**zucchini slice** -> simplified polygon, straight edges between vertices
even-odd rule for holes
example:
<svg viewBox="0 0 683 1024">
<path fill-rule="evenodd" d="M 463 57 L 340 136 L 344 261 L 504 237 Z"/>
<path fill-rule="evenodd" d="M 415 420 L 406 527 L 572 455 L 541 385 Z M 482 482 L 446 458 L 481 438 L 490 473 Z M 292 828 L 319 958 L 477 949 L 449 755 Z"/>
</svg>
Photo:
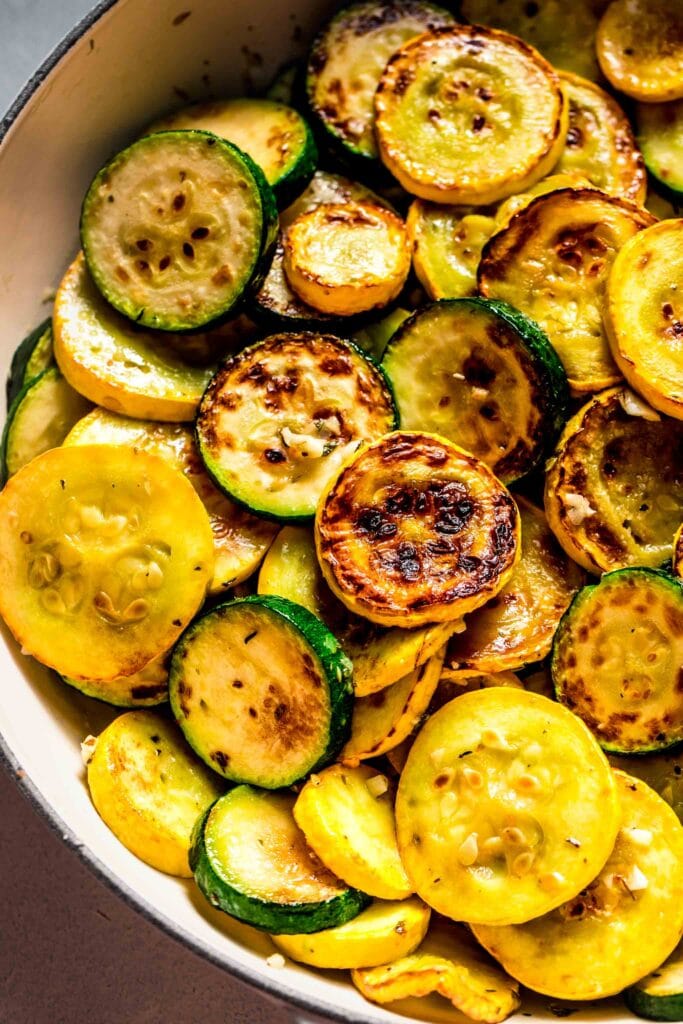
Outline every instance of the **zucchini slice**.
<svg viewBox="0 0 683 1024">
<path fill-rule="evenodd" d="M 221 781 L 192 755 L 176 726 L 157 714 L 147 711 L 131 711 L 117 717 L 99 736 L 87 766 L 87 780 L 92 800 L 100 817 L 126 848 L 146 863 L 168 874 L 184 877 L 192 877 L 188 859 L 191 837 L 196 820 L 221 794 Z"/>
<path fill-rule="evenodd" d="M 189 129 L 209 132 L 231 143 L 247 154 L 261 169 L 276 198 L 278 207 L 285 208 L 303 191 L 315 171 L 318 155 L 312 133 L 307 123 L 297 110 L 273 99 L 249 98 L 244 97 L 192 104 L 156 122 L 148 129 L 148 133 Z"/>
<path fill-rule="evenodd" d="M 485 464 L 445 439 L 428 433 L 393 432 L 361 450 L 345 465 L 320 499 L 315 522 L 316 551 L 325 579 L 333 592 L 350 610 L 381 625 L 410 627 L 458 619 L 493 598 L 510 578 L 519 555 L 519 518 L 513 499 Z"/>
<path fill-rule="evenodd" d="M 578 895 L 604 865 L 614 844 L 619 825 L 619 805 L 615 779 L 602 751 L 584 724 L 563 707 L 535 694 L 507 687 L 491 687 L 459 696 L 431 716 L 413 744 L 399 783 L 396 806 L 397 836 L 403 863 L 417 893 L 437 912 L 461 921 L 501 925 L 527 921 Z"/>
<path fill-rule="evenodd" d="M 448 11 L 425 0 L 362 0 L 339 11 L 314 40 L 308 61 L 306 85 L 309 106 L 328 142 L 344 155 L 364 161 L 375 161 L 378 155 L 374 129 L 374 94 L 387 61 L 403 43 L 425 32 L 453 23 L 454 19 Z"/>
<path fill-rule="evenodd" d="M 516 499 L 521 519 L 521 557 L 511 578 L 502 591 L 487 604 L 468 617 L 465 632 L 450 640 L 446 662 L 450 670 L 478 671 L 491 673 L 517 669 L 545 658 L 550 652 L 554 635 L 561 618 L 585 579 L 584 573 L 559 547 L 543 512 L 518 495 Z"/>
<path fill-rule="evenodd" d="M 597 56 L 602 72 L 614 87 L 629 96 L 645 102 L 659 102 L 683 98 L 683 32 L 679 5 L 668 0 L 614 0 L 606 10 L 599 24 L 596 40 Z"/>
<path fill-rule="evenodd" d="M 587 883 L 584 889 L 549 914 L 524 923 L 506 927 L 473 926 L 475 936 L 512 976 L 529 988 L 557 998 L 579 1000 L 600 998 L 615 994 L 656 968 L 678 943 L 683 927 L 683 906 L 680 896 L 683 885 L 683 827 L 667 804 L 642 781 L 616 771 L 621 820 L 615 846 L 599 875 Z"/>
<path fill-rule="evenodd" d="M 164 652 L 138 671 L 128 676 L 122 676 L 107 680 L 91 680 L 73 679 L 62 675 L 63 681 L 87 696 L 120 707 L 145 707 L 154 706 L 168 701 L 168 674 L 169 652 Z"/>
<path fill-rule="evenodd" d="M 97 173 L 85 196 L 81 216 L 81 240 L 88 268 L 100 293 L 118 311 L 140 326 L 173 332 L 198 329 L 230 313 L 248 286 L 256 284 L 266 255 L 275 241 L 277 222 L 276 202 L 260 168 L 243 152 L 225 140 L 205 131 L 167 131 L 145 136 L 119 153 Z"/>
<path fill-rule="evenodd" d="M 427 931 L 431 911 L 418 899 L 409 899 L 398 902 L 376 902 L 348 923 L 311 935 L 271 935 L 275 945 L 290 959 L 321 968 L 334 969 L 349 969 L 374 966 L 392 961 L 397 957 L 408 955 L 419 946 Z"/>
<path fill-rule="evenodd" d="M 374 897 L 389 900 L 402 900 L 411 895 L 413 891 L 400 859 L 396 842 L 393 794 L 389 791 L 387 779 L 370 766 L 360 765 L 354 768 L 334 765 L 308 780 L 298 797 L 294 809 L 294 818 L 304 833 L 308 845 L 327 868 L 348 884 Z"/>
<path fill-rule="evenodd" d="M 648 975 L 626 990 L 624 994 L 627 1007 L 639 1017 L 657 1021 L 683 1021 L 683 944 L 679 944 L 667 960 Z"/>
<path fill-rule="evenodd" d="M 645 201 L 647 190 L 647 178 L 643 157 L 638 147 L 628 118 L 614 98 L 597 85 L 575 74 L 561 72 L 559 76 L 569 104 L 569 129 L 564 151 L 556 167 L 556 173 L 579 173 L 604 192 L 630 199 L 641 205 Z"/>
<path fill-rule="evenodd" d="M 445 652 L 445 647 L 440 652 L 401 680 L 378 692 L 355 701 L 350 736 L 341 752 L 340 757 L 344 764 L 355 765 L 362 761 L 377 757 L 396 747 L 415 731 L 427 711 L 440 679 Z"/>
<path fill-rule="evenodd" d="M 74 424 L 91 409 L 91 403 L 72 388 L 57 368 L 53 366 L 28 382 L 17 396 L 9 410 L 0 445 L 0 484 L 4 484 L 8 478 L 38 455 L 60 445 Z"/>
<path fill-rule="evenodd" d="M 290 285 L 304 302 L 325 313 L 340 316 L 362 313 L 386 305 L 398 296 L 403 287 L 410 268 L 410 253 L 405 225 L 398 216 L 386 208 L 368 202 L 351 201 L 344 203 L 322 205 L 299 216 L 287 229 L 284 235 L 284 270 Z"/>
<path fill-rule="evenodd" d="M 202 394 L 230 337 L 219 330 L 198 337 L 172 336 L 140 329 L 111 309 L 97 291 L 86 268 L 83 255 L 79 254 L 66 273 L 56 295 L 53 321 L 55 358 L 64 376 L 75 389 L 95 403 L 112 411 L 137 418 L 166 421 L 189 421 L 193 419 Z"/>
<path fill-rule="evenodd" d="M 384 628 L 353 614 L 332 594 L 324 580 L 317 558 L 312 534 L 303 527 L 284 527 L 278 535 L 265 558 L 258 579 L 258 594 L 275 594 L 303 605 L 326 624 L 338 639 L 353 663 L 354 689 L 357 698 L 379 691 L 405 677 L 434 656 L 456 630 L 464 628 L 462 622 L 431 625 L 416 629 Z"/>
<path fill-rule="evenodd" d="M 212 593 L 222 593 L 251 576 L 259 566 L 275 535 L 277 529 L 272 523 L 258 518 L 231 502 L 215 488 L 204 469 L 196 448 L 191 428 L 185 425 L 136 420 L 121 416 L 98 407 L 75 425 L 63 442 L 67 445 L 100 444 L 122 445 L 152 453 L 166 459 L 190 481 L 205 507 L 213 530 L 215 559 L 213 576 L 209 588 Z"/>
<path fill-rule="evenodd" d="M 681 668 L 683 661 L 683 584 L 668 574 L 644 567 L 632 567 L 605 574 L 597 584 L 585 587 L 578 593 L 559 626 L 553 645 L 552 672 L 557 698 L 582 719 L 594 734 L 603 749 L 617 753 L 644 753 L 669 747 L 683 740 L 683 709 L 680 696 Z"/>
<path fill-rule="evenodd" d="M 0 613 L 23 650 L 66 677 L 88 680 L 107 680 L 136 672 L 171 646 L 203 602 L 213 570 L 213 538 L 207 514 L 190 483 L 165 461 L 146 452 L 105 445 L 55 448 L 34 459 L 13 476 L 0 494 Z"/>
<path fill-rule="evenodd" d="M 548 337 L 564 366 L 571 387 L 576 393 L 591 392 L 618 382 L 620 373 L 611 356 L 603 321 L 606 304 L 604 296 L 606 281 L 618 250 L 635 234 L 653 222 L 652 216 L 629 201 L 589 188 L 565 188 L 538 197 L 513 216 L 509 224 L 491 238 L 484 249 L 478 272 L 479 289 L 484 296 L 504 300 L 528 315 Z"/>
<path fill-rule="evenodd" d="M 569 394 L 564 369 L 546 337 L 531 320 L 507 304 L 479 298 L 444 300 L 422 308 L 403 324 L 391 340 L 381 365 L 391 381 L 403 429 L 429 431 L 451 440 L 488 465 L 499 479 L 507 484 L 527 474 L 539 461 L 565 423 Z"/>
<path fill-rule="evenodd" d="M 627 388 L 619 387 L 602 392 L 583 406 L 567 424 L 548 467 L 545 485 L 545 506 L 550 526 L 567 554 L 590 572 L 598 574 L 630 565 L 643 565 L 656 568 L 671 556 L 673 533 L 683 517 L 683 481 L 680 470 L 683 460 L 683 424 L 662 417 Z"/>
<path fill-rule="evenodd" d="M 617 257 L 607 285 L 606 318 L 607 332 L 614 359 L 630 385 L 656 409 L 678 419 L 683 419 L 683 234 L 683 218 L 655 223 L 639 236 L 632 238 Z"/>
<path fill-rule="evenodd" d="M 373 440 L 395 427 L 397 417 L 392 395 L 381 370 L 352 343 L 329 335 L 302 332 L 274 335 L 232 357 L 215 374 L 200 403 L 195 429 L 199 451 L 211 478 L 223 492 L 252 511 L 276 519 L 299 521 L 312 517 L 323 488 L 338 471 L 343 461 L 364 440 Z"/>
<path fill-rule="evenodd" d="M 637 106 L 636 117 L 638 140 L 647 168 L 661 186 L 678 201 L 683 200 L 683 100 L 666 103 L 642 103 Z"/>
<path fill-rule="evenodd" d="M 290 785 L 332 761 L 348 736 L 353 698 L 350 662 L 329 630 L 304 607 L 276 596 L 252 596 L 216 606 L 200 616 L 185 632 L 172 653 L 169 681 L 170 705 L 190 745 L 213 769 L 232 781 L 250 783 L 270 790 Z"/>
<path fill-rule="evenodd" d="M 51 318 L 48 318 L 32 331 L 21 343 L 14 352 L 6 384 L 7 406 L 11 405 L 21 390 L 47 368 L 54 365 L 52 326 Z"/>
<path fill-rule="evenodd" d="M 526 188 L 550 172 L 563 151 L 568 125 L 567 107 L 556 72 L 536 51 L 510 34 L 473 25 L 439 29 L 406 43 L 388 62 L 375 97 L 377 139 L 383 162 L 408 192 L 436 203 L 487 205 Z"/>
<path fill-rule="evenodd" d="M 683 752 L 678 748 L 674 750 L 665 750 L 654 754 L 625 756 L 610 754 L 609 759 L 613 767 L 640 779 L 654 790 L 673 810 L 679 819 L 683 821 Z"/>
<path fill-rule="evenodd" d="M 433 992 L 450 1001 L 454 1007 L 471 1020 L 495 1024 L 505 1019 L 520 1006 L 518 984 L 502 972 L 483 952 L 464 927 L 452 925 L 450 927 L 430 928 L 428 935 L 415 953 L 379 967 L 353 970 L 352 980 L 363 996 L 372 1002 L 384 1004 L 412 998 L 421 999 Z M 440 1018 L 430 1016 L 422 1019 L 436 1020 Z M 402 1007 L 394 1007 L 397 1011 L 404 1012 Z"/>
<path fill-rule="evenodd" d="M 284 793 L 265 793 L 246 785 L 239 785 L 217 800 L 196 824 L 190 854 L 190 863 L 198 886 L 211 905 L 256 928 L 288 934 L 309 933 L 341 925 L 358 915 L 370 901 L 366 895 L 343 884 L 313 857 L 292 814 L 294 797 Z"/>
<path fill-rule="evenodd" d="M 412 248 L 413 268 L 421 284 L 431 299 L 461 298 L 475 294 L 477 286 L 476 273 L 483 247 L 493 233 L 495 223 L 493 217 L 451 206 L 415 200 L 410 207 L 407 220 L 409 242 Z"/>
</svg>

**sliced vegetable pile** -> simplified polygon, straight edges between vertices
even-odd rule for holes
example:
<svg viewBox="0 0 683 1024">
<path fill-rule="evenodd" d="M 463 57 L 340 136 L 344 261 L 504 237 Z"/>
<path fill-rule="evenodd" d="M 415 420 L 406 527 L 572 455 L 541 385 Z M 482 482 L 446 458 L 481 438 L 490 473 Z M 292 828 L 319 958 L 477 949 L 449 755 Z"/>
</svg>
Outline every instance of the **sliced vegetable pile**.
<svg viewBox="0 0 683 1024">
<path fill-rule="evenodd" d="M 474 1019 L 496 1024 L 521 1007 L 520 984 L 546 997 L 582 1002 L 621 993 L 633 1013 L 658 1020 L 683 1020 L 683 245 L 683 13 L 666 0 L 580 0 L 560 23 L 556 0 L 462 0 L 456 14 L 423 0 L 360 0 L 323 24 L 306 58 L 281 69 L 264 98 L 233 98 L 192 105 L 158 119 L 96 173 L 83 201 L 81 247 L 57 290 L 52 316 L 21 341 L 12 361 L 0 461 L 0 613 L 20 646 L 71 687 L 125 711 L 82 746 L 92 800 L 103 821 L 132 854 L 172 876 L 193 877 L 210 905 L 274 938 L 273 966 L 287 958 L 318 968 L 346 970 L 364 998 L 425 1019 L 437 999 Z"/>
</svg>

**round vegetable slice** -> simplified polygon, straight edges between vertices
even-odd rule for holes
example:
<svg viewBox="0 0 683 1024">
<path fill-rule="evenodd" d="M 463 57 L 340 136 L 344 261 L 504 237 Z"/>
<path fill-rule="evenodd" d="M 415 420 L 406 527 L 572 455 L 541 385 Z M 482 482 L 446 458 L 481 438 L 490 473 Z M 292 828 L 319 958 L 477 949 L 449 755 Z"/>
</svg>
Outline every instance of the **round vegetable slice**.
<svg viewBox="0 0 683 1024">
<path fill-rule="evenodd" d="M 545 333 L 562 361 L 571 387 L 577 393 L 594 391 L 618 382 L 620 373 L 611 356 L 603 322 L 606 304 L 604 294 L 606 281 L 618 250 L 635 234 L 653 222 L 651 215 L 626 200 L 592 189 L 568 188 L 541 195 L 514 216 L 506 227 L 493 236 L 484 249 L 478 272 L 479 288 L 483 295 L 508 302 L 529 316 Z"/>
<path fill-rule="evenodd" d="M 47 319 L 32 331 L 21 343 L 14 352 L 6 384 L 7 404 L 8 408 L 16 398 L 20 391 L 31 381 L 46 369 L 54 364 L 52 328 L 51 319 Z"/>
<path fill-rule="evenodd" d="M 604 749 L 617 753 L 646 752 L 671 746 L 683 740 L 683 708 L 680 695 L 681 669 L 683 662 L 683 586 L 680 581 L 665 573 L 642 567 L 632 567 L 605 574 L 597 584 L 585 587 L 578 593 L 559 626 L 553 645 L 552 671 L 557 697 L 588 725 Z"/>
<path fill-rule="evenodd" d="M 569 104 L 569 129 L 564 151 L 556 167 L 557 173 L 579 173 L 601 190 L 643 204 L 647 191 L 647 178 L 642 155 L 636 143 L 629 120 L 619 104 L 606 92 L 594 83 L 574 74 L 561 72 L 559 76 Z"/>
<path fill-rule="evenodd" d="M 629 1009 L 638 1016 L 657 1021 L 679 1021 L 683 1019 L 683 947 L 680 943 L 667 960 L 652 972 L 625 991 L 625 1001 Z"/>
<path fill-rule="evenodd" d="M 636 754 L 630 756 L 609 754 L 608 758 L 613 767 L 640 779 L 655 791 L 673 810 L 679 819 L 683 821 L 683 753 L 680 748 L 666 750 L 644 756 Z"/>
<path fill-rule="evenodd" d="M 606 327 L 613 356 L 629 384 L 656 409 L 678 419 L 683 418 L 683 219 L 661 221 L 629 241 L 617 256 L 607 286 Z"/>
<path fill-rule="evenodd" d="M 81 240 L 88 268 L 100 292 L 120 313 L 142 326 L 168 331 L 181 331 L 199 328 L 228 314 L 261 270 L 264 256 L 275 241 L 277 216 L 274 197 L 259 167 L 245 153 L 223 139 L 204 131 L 171 131 L 145 136 L 118 154 L 97 173 L 85 196 L 81 217 Z"/>
<path fill-rule="evenodd" d="M 207 513 L 189 482 L 165 461 L 145 452 L 103 445 L 51 449 L 18 471 L 0 494 L 0 613 L 23 649 L 64 676 L 88 680 L 106 680 L 136 672 L 171 646 L 202 603 L 213 571 L 213 540 Z"/>
<path fill-rule="evenodd" d="M 510 578 L 519 554 L 519 517 L 512 497 L 481 461 L 437 435 L 405 431 L 390 434 L 363 449 L 348 462 L 320 499 L 315 522 L 316 550 L 329 588 L 349 609 L 381 625 L 419 626 L 429 622 L 453 621 L 494 597 Z"/>
<path fill-rule="evenodd" d="M 309 106 L 329 141 L 346 155 L 368 161 L 375 160 L 378 155 L 374 129 L 374 94 L 387 61 L 404 42 L 429 30 L 453 23 L 453 17 L 448 11 L 425 0 L 365 0 L 340 10 L 314 40 L 307 67 L 306 86 Z"/>
<path fill-rule="evenodd" d="M 549 173 L 563 150 L 567 129 L 567 108 L 555 70 L 533 49 L 507 33 L 475 26 L 459 26 L 437 30 L 406 43 L 388 62 L 375 97 L 377 139 L 383 162 L 408 192 L 435 202 L 479 205 L 494 202 L 525 188 Z"/>
<path fill-rule="evenodd" d="M 169 652 L 165 652 L 154 659 L 141 669 L 129 676 L 122 676 L 107 680 L 91 680 L 73 679 L 62 675 L 64 681 L 87 696 L 120 707 L 144 707 L 157 705 L 168 700 L 168 674 Z"/>
<path fill-rule="evenodd" d="M 234 504 L 215 488 L 204 469 L 196 449 L 192 432 L 189 426 L 131 419 L 99 408 L 77 422 L 64 441 L 65 445 L 102 444 L 124 445 L 158 455 L 171 463 L 189 480 L 205 506 L 213 532 L 215 556 L 214 571 L 209 590 L 214 593 L 224 593 L 226 589 L 244 581 L 257 569 L 276 533 L 276 527 L 271 523 L 253 516 L 241 507 Z"/>
<path fill-rule="evenodd" d="M 329 335 L 303 333 L 274 335 L 229 359 L 214 376 L 201 401 L 196 426 L 198 449 L 211 477 L 223 492 L 255 512 L 278 519 L 303 520 L 313 516 L 320 492 L 361 440 L 377 438 L 396 425 L 395 407 L 385 376 L 354 344 Z"/>
<path fill-rule="evenodd" d="M 245 784 L 234 788 L 214 803 L 196 824 L 190 854 L 190 864 L 200 890 L 213 906 L 256 928 L 285 933 L 309 933 L 341 925 L 358 915 L 369 902 L 369 897 L 344 885 L 312 856 L 292 814 L 294 797 L 284 793 L 264 793 Z"/>
<path fill-rule="evenodd" d="M 559 998 L 575 1000 L 602 998 L 616 993 L 657 967 L 678 943 L 683 925 L 683 907 L 679 898 L 683 880 L 683 827 L 667 804 L 644 783 L 620 772 L 615 772 L 622 815 L 615 846 L 600 874 L 572 899 L 545 915 L 529 922 L 508 927 L 473 926 L 476 937 L 513 977 L 529 988 Z"/>
<path fill-rule="evenodd" d="M 323 205 L 299 216 L 287 229 L 284 236 L 284 269 L 290 285 L 303 301 L 327 314 L 351 315 L 386 305 L 400 293 L 410 269 L 410 256 L 405 226 L 398 216 L 385 208 L 366 202 L 351 201 L 344 203 Z"/>
<path fill-rule="evenodd" d="M 683 97 L 683 26 L 678 5 L 667 0 L 614 0 L 606 10 L 599 24 L 596 41 L 598 61 L 605 76 L 615 88 L 636 99 L 648 102 L 672 100 Z"/>
<path fill-rule="evenodd" d="M 670 557 L 673 534 L 683 515 L 683 424 L 661 416 L 627 388 L 619 387 L 602 392 L 583 406 L 567 424 L 548 468 L 545 485 L 545 508 L 551 528 L 568 555 L 590 572 L 599 573 L 631 565 L 658 567 Z"/>
<path fill-rule="evenodd" d="M 351 663 L 327 628 L 304 607 L 276 596 L 253 596 L 216 606 L 198 618 L 185 632 L 172 653 L 169 683 L 170 705 L 188 741 L 203 760 L 228 779 L 274 789 L 293 784 L 333 760 L 348 736 L 353 698 Z"/>
<path fill-rule="evenodd" d="M 562 616 L 585 579 L 584 574 L 560 549 L 542 511 L 524 499 L 516 497 L 521 519 L 521 557 L 509 581 L 500 593 L 487 604 L 468 617 L 465 631 L 450 640 L 446 662 L 448 667 L 467 671 L 496 672 L 517 669 L 545 658 L 550 651 L 555 632 Z"/>
<path fill-rule="evenodd" d="M 531 320 L 506 304 L 476 297 L 439 302 L 419 309 L 392 337 L 382 363 L 396 397 L 402 428 L 409 430 L 426 430 L 453 441 L 487 464 L 498 478 L 507 484 L 527 474 L 538 462 L 565 421 L 569 395 L 564 369 L 547 339 Z"/>
<path fill-rule="evenodd" d="M 459 696 L 429 718 L 412 747 L 399 784 L 396 807 L 398 844 L 406 871 L 418 894 L 434 909 L 451 918 L 479 924 L 510 924 L 529 920 L 576 896 L 595 876 L 607 860 L 619 828 L 619 806 L 615 780 L 602 751 L 581 721 L 561 706 L 530 692 L 495 686 Z"/>
<path fill-rule="evenodd" d="M 636 117 L 639 143 L 647 168 L 668 193 L 678 200 L 683 199 L 683 99 L 668 103 L 642 103 L 637 106 Z"/>
<path fill-rule="evenodd" d="M 99 815 L 124 846 L 142 860 L 161 871 L 183 877 L 191 877 L 188 856 L 192 831 L 197 819 L 221 792 L 221 782 L 192 755 L 174 724 L 149 711 L 132 711 L 119 716 L 99 735 L 87 766 L 87 779 L 91 797 Z"/>
<path fill-rule="evenodd" d="M 321 968 L 334 969 L 347 969 L 373 966 L 389 962 L 412 952 L 422 941 L 429 925 L 430 909 L 417 899 L 410 899 L 397 902 L 376 902 L 347 924 L 311 935 L 272 935 L 273 941 L 284 954 L 293 960 Z"/>
<path fill-rule="evenodd" d="M 409 209 L 407 223 L 409 241 L 412 247 L 414 272 L 431 299 L 459 298 L 475 294 L 477 286 L 476 272 L 483 248 L 494 231 L 494 219 L 482 213 L 466 212 L 456 207 L 415 200 Z"/>
</svg>

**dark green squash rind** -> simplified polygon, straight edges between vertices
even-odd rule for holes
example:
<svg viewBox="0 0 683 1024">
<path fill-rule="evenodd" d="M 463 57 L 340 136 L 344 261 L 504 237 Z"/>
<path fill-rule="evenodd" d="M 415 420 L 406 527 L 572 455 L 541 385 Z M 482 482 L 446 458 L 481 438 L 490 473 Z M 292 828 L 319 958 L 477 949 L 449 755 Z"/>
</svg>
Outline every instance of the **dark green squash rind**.
<svg viewBox="0 0 683 1024">
<path fill-rule="evenodd" d="M 30 362 L 47 331 L 51 331 L 51 318 L 47 318 L 24 338 L 13 354 L 6 384 L 7 406 L 10 407 L 23 387 L 38 375 L 29 372 Z"/>
</svg>

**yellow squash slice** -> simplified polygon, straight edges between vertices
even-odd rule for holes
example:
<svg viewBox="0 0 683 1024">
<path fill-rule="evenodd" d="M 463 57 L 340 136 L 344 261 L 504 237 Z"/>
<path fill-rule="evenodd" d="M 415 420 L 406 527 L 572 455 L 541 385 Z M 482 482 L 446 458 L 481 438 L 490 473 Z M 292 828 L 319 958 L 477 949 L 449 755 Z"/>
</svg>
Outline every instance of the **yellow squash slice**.
<svg viewBox="0 0 683 1024">
<path fill-rule="evenodd" d="M 131 419 L 99 408 L 77 422 L 65 440 L 65 445 L 102 444 L 116 444 L 150 452 L 167 460 L 186 476 L 203 502 L 209 517 L 214 538 L 215 558 L 214 574 L 210 586 L 211 592 L 220 593 L 245 580 L 257 569 L 277 531 L 276 526 L 251 514 L 233 503 L 217 490 L 206 473 L 197 453 L 192 432 L 188 426 Z"/>
<path fill-rule="evenodd" d="M 429 719 L 415 741 L 400 779 L 396 805 L 397 837 L 404 866 L 418 894 L 436 911 L 458 920 L 481 924 L 514 924 L 539 916 L 578 894 L 592 880 L 607 860 L 619 827 L 619 807 L 615 781 L 603 752 L 584 724 L 563 707 L 538 695 L 506 687 L 493 687 L 458 696 Z"/>
<path fill-rule="evenodd" d="M 432 711 L 437 709 L 463 693 L 496 686 L 507 686 L 519 689 L 525 689 L 524 685 L 516 674 L 510 671 L 490 672 L 483 672 L 453 668 L 445 662 L 442 671 L 438 686 L 432 701 Z"/>
<path fill-rule="evenodd" d="M 454 925 L 447 927 L 432 928 L 416 953 L 385 966 L 353 970 L 352 980 L 364 997 L 379 1004 L 393 1003 L 409 998 L 423 998 L 434 991 L 447 999 L 469 1019 L 494 1024 L 505 1019 L 520 1006 L 518 984 L 502 972 L 483 952 L 463 927 Z M 400 1012 L 401 1007 L 391 1007 Z"/>
<path fill-rule="evenodd" d="M 351 736 L 342 750 L 340 757 L 345 764 L 355 765 L 360 761 L 379 756 L 403 742 L 417 727 L 428 708 L 439 681 L 445 653 L 444 649 L 437 655 L 402 679 L 380 692 L 356 700 L 353 710 Z"/>
<path fill-rule="evenodd" d="M 655 791 L 675 812 L 679 820 L 683 820 L 683 753 L 680 749 L 672 751 L 666 750 L 653 753 L 646 756 L 632 756 L 608 754 L 608 759 L 614 768 L 640 779 Z"/>
<path fill-rule="evenodd" d="M 369 766 L 348 767 L 334 765 L 312 776 L 300 792 L 294 807 L 294 816 L 305 837 L 308 845 L 327 868 L 349 885 L 380 899 L 400 900 L 410 896 L 413 890 L 401 862 L 396 841 L 393 796 L 385 777 Z"/>
<path fill-rule="evenodd" d="M 547 472 L 545 490 L 545 506 L 550 526 L 566 552 L 590 572 L 597 574 L 630 565 L 659 566 L 671 556 L 673 534 L 683 515 L 683 481 L 680 470 L 683 460 L 683 425 L 660 415 L 626 387 L 616 387 L 595 396 L 567 423 Z"/>
<path fill-rule="evenodd" d="M 381 690 L 408 675 L 435 655 L 454 632 L 465 628 L 461 620 L 450 623 L 429 625 L 416 629 L 384 628 L 350 612 L 330 591 L 322 575 L 315 551 L 315 544 L 311 532 L 307 528 L 286 526 L 280 531 L 264 560 L 258 578 L 258 593 L 282 596 L 303 605 L 324 622 L 339 640 L 354 665 L 354 690 L 357 697 L 363 697 Z"/>
<path fill-rule="evenodd" d="M 575 594 L 585 581 L 583 571 L 559 548 L 543 512 L 524 499 L 517 497 L 522 533 L 521 557 L 509 582 L 488 604 L 467 618 L 465 632 L 449 641 L 446 663 L 449 669 L 493 673 L 520 668 L 527 664 L 542 660 L 550 651 L 554 634 L 561 618 Z"/>
<path fill-rule="evenodd" d="M 13 476 L 0 494 L 0 613 L 24 651 L 71 679 L 106 680 L 136 672 L 159 654 L 169 649 L 201 605 L 213 572 L 213 540 L 208 516 L 190 483 L 165 461 L 153 455 L 116 446 L 93 445 L 52 449 L 35 459 Z"/>
<path fill-rule="evenodd" d="M 325 577 L 333 592 L 351 610 L 383 625 L 419 626 L 429 622 L 452 621 L 484 604 L 499 592 L 511 576 L 519 554 L 519 514 L 509 493 L 484 464 L 445 439 L 424 432 L 393 432 L 354 455 L 321 497 L 315 520 L 316 551 Z"/>
<path fill-rule="evenodd" d="M 596 41 L 598 58 L 602 71 L 615 88 L 636 99 L 647 102 L 669 101 L 683 97 L 683 20 L 678 0 L 615 0 L 608 7 L 599 24 Z"/>
<path fill-rule="evenodd" d="M 121 676 L 106 680 L 76 680 L 63 676 L 64 681 L 87 696 L 121 707 L 145 707 L 157 705 L 168 700 L 168 667 L 170 652 L 164 652 L 138 671 L 128 676 Z"/>
<path fill-rule="evenodd" d="M 528 923 L 505 927 L 474 926 L 475 936 L 512 976 L 531 989 L 558 998 L 584 1001 L 616 994 L 660 965 L 677 945 L 683 928 L 683 827 L 669 806 L 643 782 L 618 771 L 616 776 L 621 807 L 621 820 L 615 847 L 599 875 L 576 896 L 553 911 Z"/>
<path fill-rule="evenodd" d="M 613 356 L 626 379 L 654 408 L 679 419 L 683 419 L 683 218 L 655 223 L 645 232 L 631 240 L 618 255 L 608 281 L 606 326 Z"/>
<path fill-rule="evenodd" d="M 513 195 L 498 206 L 494 219 L 495 227 L 493 233 L 497 233 L 509 224 L 514 215 L 529 205 L 535 197 L 562 189 L 573 188 L 580 189 L 592 186 L 590 181 L 581 173 L 568 171 L 561 173 L 548 175 L 524 192 Z"/>
<path fill-rule="evenodd" d="M 544 330 L 563 363 L 572 388 L 576 393 L 591 392 L 618 382 L 620 373 L 611 356 L 603 322 L 605 283 L 617 252 L 633 235 L 653 222 L 653 217 L 630 202 L 593 189 L 569 188 L 539 196 L 514 216 L 505 228 L 493 236 L 484 250 L 478 273 L 480 291 L 487 297 L 503 299 L 527 314 Z"/>
<path fill-rule="evenodd" d="M 492 216 L 469 209 L 415 200 L 408 211 L 407 228 L 413 256 L 413 267 L 420 282 L 431 299 L 457 298 L 475 295 L 477 286 L 476 272 L 483 247 L 495 229 Z"/>
<path fill-rule="evenodd" d="M 335 969 L 348 969 L 378 966 L 410 954 L 419 946 L 427 931 L 431 911 L 417 898 L 396 902 L 377 901 L 344 925 L 310 934 L 294 935 L 271 935 L 273 940 L 280 951 L 293 960 L 320 968 Z"/>
<path fill-rule="evenodd" d="M 284 237 L 284 269 L 290 285 L 304 302 L 327 314 L 349 315 L 384 306 L 396 297 L 402 288 L 410 268 L 410 252 L 404 223 L 394 212 L 369 202 L 349 201 L 319 206 L 299 216 L 288 228 Z"/>
<path fill-rule="evenodd" d="M 568 124 L 567 107 L 555 70 L 531 47 L 510 34 L 476 26 L 459 26 L 429 32 L 408 42 L 389 60 L 375 96 L 377 138 L 382 161 L 408 192 L 436 203 L 487 205 L 526 188 L 550 172 L 563 150 Z"/>
<path fill-rule="evenodd" d="M 565 148 L 556 168 L 557 173 L 579 173 L 601 190 L 643 204 L 647 190 L 647 177 L 642 154 L 638 148 L 629 120 L 617 102 L 599 86 L 578 75 L 562 72 L 560 77 L 569 105 L 569 128 Z"/>
<path fill-rule="evenodd" d="M 161 871 L 183 877 L 192 877 L 188 859 L 192 831 L 197 819 L 223 791 L 222 781 L 194 757 L 176 726 L 160 716 L 148 711 L 131 711 L 116 718 L 99 736 L 87 766 L 87 778 L 92 800 L 101 818 L 122 843 L 139 858 Z"/>
</svg>

